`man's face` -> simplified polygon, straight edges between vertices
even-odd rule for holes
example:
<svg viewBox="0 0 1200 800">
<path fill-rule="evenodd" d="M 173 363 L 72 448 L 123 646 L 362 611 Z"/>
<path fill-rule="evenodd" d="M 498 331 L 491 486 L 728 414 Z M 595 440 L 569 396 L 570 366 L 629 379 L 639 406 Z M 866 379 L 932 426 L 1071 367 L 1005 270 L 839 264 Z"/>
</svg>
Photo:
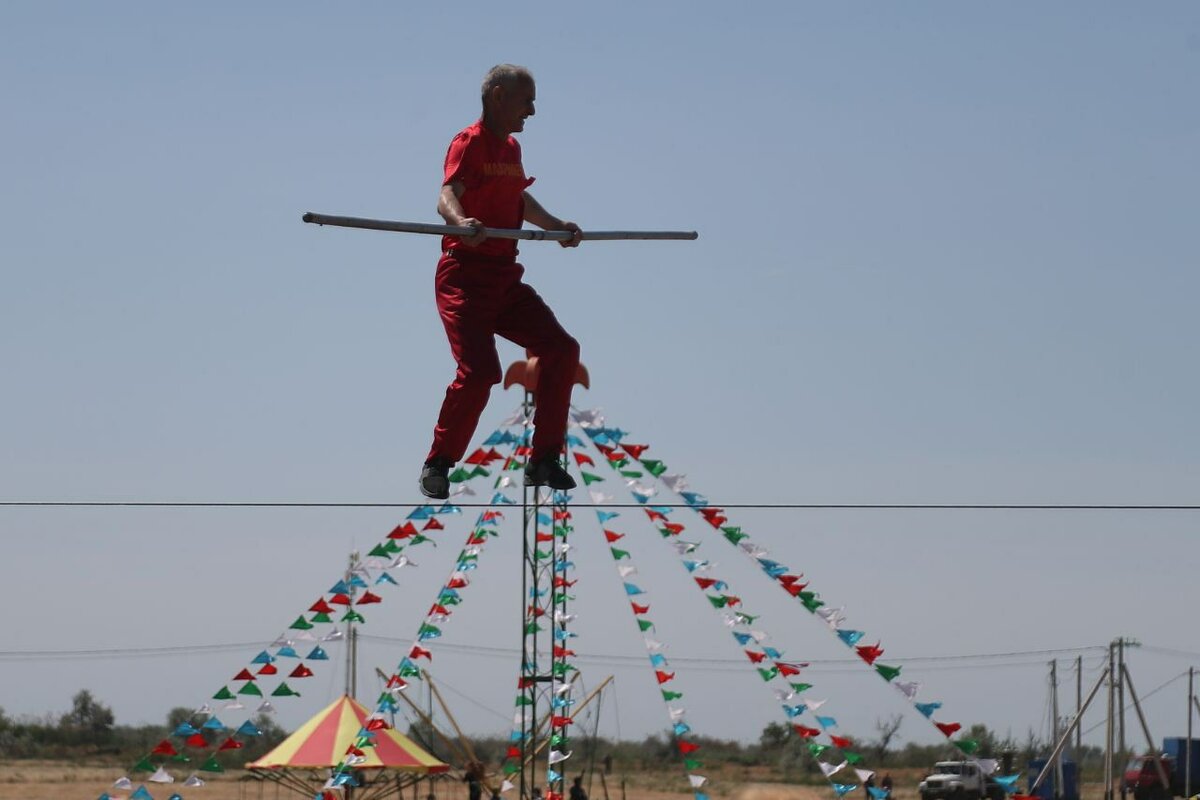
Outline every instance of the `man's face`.
<svg viewBox="0 0 1200 800">
<path fill-rule="evenodd" d="M 495 120 L 509 133 L 515 133 L 523 131 L 525 118 L 535 115 L 535 108 L 534 104 L 536 91 L 534 82 L 530 80 L 520 80 L 512 88 L 498 87 L 498 96 L 495 108 Z"/>
</svg>

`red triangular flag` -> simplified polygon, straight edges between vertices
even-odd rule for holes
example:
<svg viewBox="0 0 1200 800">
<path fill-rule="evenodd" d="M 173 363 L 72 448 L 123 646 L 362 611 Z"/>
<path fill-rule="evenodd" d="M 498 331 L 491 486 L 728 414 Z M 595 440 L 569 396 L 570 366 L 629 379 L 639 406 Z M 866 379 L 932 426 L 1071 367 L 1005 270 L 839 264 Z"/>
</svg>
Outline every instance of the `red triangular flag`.
<svg viewBox="0 0 1200 800">
<path fill-rule="evenodd" d="M 631 605 L 635 614 L 639 615 L 648 613 L 650 610 L 650 606 L 642 606 L 631 602 Z"/>
<path fill-rule="evenodd" d="M 681 754 L 687 755 L 700 749 L 698 745 L 692 743 L 681 739 L 678 743 L 678 748 Z"/>
<path fill-rule="evenodd" d="M 272 675 L 277 674 L 278 670 L 273 664 L 267 663 L 262 666 L 258 671 L 257 675 Z"/>
<path fill-rule="evenodd" d="M 626 535 L 624 534 L 615 532 L 605 529 L 604 533 L 606 540 L 610 543 L 614 543 L 618 541 Z"/>
<path fill-rule="evenodd" d="M 341 605 L 349 606 L 352 603 L 351 599 L 347 594 L 339 593 L 334 595 L 330 598 L 329 602 Z"/>
<path fill-rule="evenodd" d="M 300 678 L 309 677 L 313 675 L 312 671 L 301 662 L 289 675 L 289 677 Z"/>
<path fill-rule="evenodd" d="M 660 685 L 670 681 L 675 677 L 675 674 L 656 670 L 655 673 L 657 680 Z"/>
<path fill-rule="evenodd" d="M 197 733 L 190 736 L 185 740 L 185 744 L 190 747 L 197 748 L 208 748 L 208 742 L 202 734 Z"/>
<path fill-rule="evenodd" d="M 222 743 L 218 749 L 220 751 L 237 749 L 241 749 L 243 746 L 241 742 L 239 742 L 232 738 L 228 738 L 225 742 Z"/>
<path fill-rule="evenodd" d="M 813 738 L 817 736 L 822 732 L 819 729 L 811 728 L 796 723 L 793 728 L 797 735 L 803 738 Z"/>
<path fill-rule="evenodd" d="M 322 613 L 329 614 L 334 612 L 334 610 L 322 597 L 308 609 L 315 613 Z"/>
<path fill-rule="evenodd" d="M 232 679 L 235 681 L 239 681 L 254 680 L 254 676 L 248 669 L 244 668 Z"/>
<path fill-rule="evenodd" d="M 163 740 L 152 750 L 152 754 L 171 756 L 177 755 L 177 752 L 169 740 Z"/>
<path fill-rule="evenodd" d="M 650 520 L 656 520 L 667 521 L 667 517 L 661 512 L 655 510 L 649 509 L 644 509 L 647 515 Z"/>
<path fill-rule="evenodd" d="M 435 518 L 430 518 L 427 523 L 423 526 L 422 530 L 440 530 L 444 529 L 444 525 Z"/>
<path fill-rule="evenodd" d="M 958 723 L 945 723 L 935 722 L 936 727 L 948 738 L 961 729 L 961 725 Z"/>
<path fill-rule="evenodd" d="M 371 604 L 382 602 L 382 598 L 367 590 L 357 601 L 357 605 Z"/>
<path fill-rule="evenodd" d="M 766 657 L 765 653 L 761 653 L 753 651 L 745 650 L 745 653 L 749 659 L 754 663 L 759 663 L 763 661 Z"/>
<path fill-rule="evenodd" d="M 830 735 L 830 739 L 834 746 L 840 749 L 846 749 L 852 746 L 852 739 L 831 734 Z"/>
<path fill-rule="evenodd" d="M 585 453 L 577 452 L 573 454 L 577 464 L 581 466 L 585 464 L 593 466 L 595 465 L 593 459 Z"/>
<path fill-rule="evenodd" d="M 409 538 L 418 534 L 417 530 L 411 521 L 407 521 L 401 525 L 399 525 L 389 534 L 387 538 L 396 539 Z"/>
<path fill-rule="evenodd" d="M 883 654 L 884 650 L 880 648 L 878 642 L 874 645 L 867 645 L 859 646 L 855 648 L 860 657 L 868 664 L 873 664 L 876 659 Z"/>
<path fill-rule="evenodd" d="M 685 526 L 678 523 L 665 523 L 661 527 L 673 535 L 679 535 L 685 530 Z"/>
<path fill-rule="evenodd" d="M 431 651 L 414 644 L 409 654 L 409 659 L 415 659 L 424 657 L 431 661 L 432 661 L 432 656 Z"/>
<path fill-rule="evenodd" d="M 703 589 L 707 589 L 715 585 L 718 581 L 714 579 L 701 577 L 695 577 L 694 579 L 699 586 Z"/>
</svg>

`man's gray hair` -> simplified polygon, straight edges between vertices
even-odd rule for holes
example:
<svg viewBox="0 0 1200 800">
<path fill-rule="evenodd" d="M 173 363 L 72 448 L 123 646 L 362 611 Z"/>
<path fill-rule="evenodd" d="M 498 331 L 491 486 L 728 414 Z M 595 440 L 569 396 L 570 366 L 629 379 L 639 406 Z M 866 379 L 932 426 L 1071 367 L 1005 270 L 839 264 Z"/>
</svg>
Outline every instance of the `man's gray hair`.
<svg viewBox="0 0 1200 800">
<path fill-rule="evenodd" d="M 486 104 L 487 97 L 492 87 L 501 86 L 508 90 L 523 81 L 533 81 L 533 77 L 527 67 L 506 63 L 493 66 L 484 77 L 481 89 L 481 99 Z"/>
</svg>

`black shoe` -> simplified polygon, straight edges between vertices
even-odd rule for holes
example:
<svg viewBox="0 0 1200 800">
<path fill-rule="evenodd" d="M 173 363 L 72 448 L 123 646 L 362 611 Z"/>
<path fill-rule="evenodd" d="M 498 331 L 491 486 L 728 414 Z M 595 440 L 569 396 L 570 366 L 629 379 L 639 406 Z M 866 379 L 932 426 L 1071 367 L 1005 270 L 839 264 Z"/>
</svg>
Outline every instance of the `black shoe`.
<svg viewBox="0 0 1200 800">
<path fill-rule="evenodd" d="M 563 491 L 573 489 L 577 486 L 574 480 L 561 465 L 556 457 L 549 457 L 536 461 L 531 461 L 526 465 L 524 473 L 524 485 L 529 486 L 548 486 L 553 489 Z"/>
<path fill-rule="evenodd" d="M 421 493 L 427 497 L 434 499 L 445 500 L 449 498 L 449 467 L 452 465 L 442 458 L 434 458 L 424 464 L 420 475 L 419 486 Z"/>
</svg>

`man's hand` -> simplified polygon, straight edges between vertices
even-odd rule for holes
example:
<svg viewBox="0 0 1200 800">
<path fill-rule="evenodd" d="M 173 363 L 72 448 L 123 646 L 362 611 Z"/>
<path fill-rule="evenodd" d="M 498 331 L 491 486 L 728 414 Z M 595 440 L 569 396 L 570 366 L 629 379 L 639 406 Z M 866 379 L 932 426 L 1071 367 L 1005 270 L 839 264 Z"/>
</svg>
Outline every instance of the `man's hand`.
<svg viewBox="0 0 1200 800">
<path fill-rule="evenodd" d="M 573 222 L 567 221 L 562 223 L 562 229 L 573 232 L 574 235 L 571 239 L 559 242 L 562 247 L 577 247 L 581 241 L 583 232 L 577 224 Z"/>
<path fill-rule="evenodd" d="M 461 242 L 466 246 L 471 247 L 477 247 L 488 238 L 488 233 L 487 229 L 478 219 L 470 217 L 463 217 L 456 223 L 458 226 L 467 227 L 474 229 L 475 233 L 468 237 L 459 237 Z"/>
</svg>

